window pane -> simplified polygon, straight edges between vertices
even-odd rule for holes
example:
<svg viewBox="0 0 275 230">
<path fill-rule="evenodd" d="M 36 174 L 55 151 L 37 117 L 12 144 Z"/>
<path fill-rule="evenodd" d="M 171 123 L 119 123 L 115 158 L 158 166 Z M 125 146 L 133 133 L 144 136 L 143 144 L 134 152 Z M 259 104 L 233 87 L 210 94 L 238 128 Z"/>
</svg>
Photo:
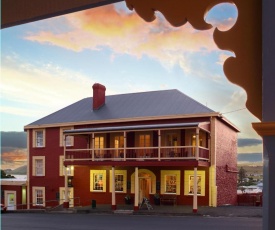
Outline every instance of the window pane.
<svg viewBox="0 0 275 230">
<path fill-rule="evenodd" d="M 93 190 L 103 191 L 103 174 L 94 174 L 93 177 L 94 182 L 93 185 Z"/>
<path fill-rule="evenodd" d="M 36 204 L 39 205 L 43 205 L 43 191 L 41 190 L 36 190 Z"/>
<path fill-rule="evenodd" d="M 66 139 L 65 143 L 67 147 L 68 146 L 72 146 L 72 136 L 67 136 Z"/>
<path fill-rule="evenodd" d="M 35 162 L 35 175 L 38 176 L 42 176 L 43 174 L 43 160 L 41 159 L 36 159 Z"/>
<path fill-rule="evenodd" d="M 194 176 L 189 176 L 189 193 L 192 194 L 194 193 Z M 197 176 L 197 194 L 201 194 L 201 185 L 202 187 L 201 182 L 201 176 Z"/>
<path fill-rule="evenodd" d="M 43 131 L 36 131 L 36 147 L 43 147 Z"/>
<path fill-rule="evenodd" d="M 123 191 L 123 179 L 124 181 L 123 175 L 115 175 L 115 191 Z"/>
<path fill-rule="evenodd" d="M 165 178 L 165 192 L 168 193 L 176 193 L 176 175 L 166 175 Z"/>
</svg>

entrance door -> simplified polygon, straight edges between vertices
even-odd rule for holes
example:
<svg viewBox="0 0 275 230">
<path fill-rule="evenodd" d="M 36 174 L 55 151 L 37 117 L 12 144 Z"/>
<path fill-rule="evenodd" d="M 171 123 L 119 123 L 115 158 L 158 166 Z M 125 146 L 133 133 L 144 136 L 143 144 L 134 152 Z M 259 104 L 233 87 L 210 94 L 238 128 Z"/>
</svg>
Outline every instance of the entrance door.
<svg viewBox="0 0 275 230">
<path fill-rule="evenodd" d="M 149 200 L 149 193 L 150 189 L 151 179 L 147 177 L 147 178 L 142 177 L 140 178 L 139 179 L 139 203 L 141 203 L 144 197 L 148 198 Z"/>
<path fill-rule="evenodd" d="M 73 188 L 69 188 L 68 191 L 69 206 L 72 207 L 74 206 L 73 192 Z M 60 200 L 60 204 L 62 204 L 65 200 L 65 189 L 66 188 L 62 187 L 60 189 L 60 197 L 61 195 Z"/>
<path fill-rule="evenodd" d="M 5 191 L 6 202 L 7 210 L 15 210 L 16 208 L 16 191 Z"/>
</svg>

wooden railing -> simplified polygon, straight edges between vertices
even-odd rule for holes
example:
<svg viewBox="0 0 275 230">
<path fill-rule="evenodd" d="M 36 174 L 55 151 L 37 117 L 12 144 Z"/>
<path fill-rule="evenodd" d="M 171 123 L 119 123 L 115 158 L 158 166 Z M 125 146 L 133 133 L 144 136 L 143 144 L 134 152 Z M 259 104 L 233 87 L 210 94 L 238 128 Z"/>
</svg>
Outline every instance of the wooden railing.
<svg viewBox="0 0 275 230">
<path fill-rule="evenodd" d="M 198 155 L 196 155 L 196 147 L 192 146 L 178 146 L 174 147 L 168 146 L 170 147 L 151 147 L 147 148 L 139 147 L 117 148 L 112 148 L 90 149 L 66 149 L 65 154 L 65 160 L 68 161 L 82 160 L 97 161 L 115 161 L 152 160 L 159 160 L 157 161 L 166 160 L 188 160 L 193 159 L 209 161 L 209 149 L 201 147 L 199 147 Z"/>
</svg>

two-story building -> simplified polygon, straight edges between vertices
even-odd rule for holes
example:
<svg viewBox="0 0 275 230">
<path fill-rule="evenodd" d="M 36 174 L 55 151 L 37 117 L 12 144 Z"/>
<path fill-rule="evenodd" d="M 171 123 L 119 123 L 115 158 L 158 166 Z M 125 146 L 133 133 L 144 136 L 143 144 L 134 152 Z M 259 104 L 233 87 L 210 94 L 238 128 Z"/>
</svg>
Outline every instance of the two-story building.
<svg viewBox="0 0 275 230">
<path fill-rule="evenodd" d="M 237 194 L 236 190 L 237 184 L 237 137 L 238 129 L 220 114 L 199 103 L 178 90 L 166 90 L 105 96 L 105 86 L 97 83 L 93 85 L 93 97 L 83 99 L 24 127 L 28 137 L 28 203 L 31 203 L 30 207 L 41 206 L 50 206 L 56 199 L 66 207 L 81 204 L 82 206 L 91 204 L 91 200 L 96 200 L 97 204 L 110 204 L 114 210 L 117 205 L 125 202 L 125 197 L 131 197 L 134 209 L 137 209 L 144 196 L 153 201 L 153 195 L 157 193 L 161 196 L 175 196 L 177 205 L 192 205 L 195 213 L 198 205 L 215 206 L 225 204 L 236 204 Z"/>
</svg>

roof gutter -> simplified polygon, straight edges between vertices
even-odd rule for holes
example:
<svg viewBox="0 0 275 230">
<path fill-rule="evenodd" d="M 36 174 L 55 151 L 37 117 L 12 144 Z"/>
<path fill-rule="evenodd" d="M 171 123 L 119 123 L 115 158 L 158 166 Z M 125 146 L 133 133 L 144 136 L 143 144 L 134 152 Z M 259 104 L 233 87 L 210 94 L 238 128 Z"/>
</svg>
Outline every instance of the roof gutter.
<svg viewBox="0 0 275 230">
<path fill-rule="evenodd" d="M 24 126 L 24 130 L 33 129 L 37 129 L 55 127 L 62 127 L 79 125 L 83 125 L 104 124 L 112 123 L 125 122 L 134 122 L 138 121 L 159 120 L 163 120 L 185 118 L 195 118 L 212 117 L 214 116 L 219 117 L 221 113 L 215 112 L 211 113 L 199 114 L 182 114 L 176 115 L 156 116 L 141 117 L 123 118 L 118 119 L 98 120 L 83 121 L 77 122 L 56 123 L 51 124 L 31 125 Z"/>
</svg>

